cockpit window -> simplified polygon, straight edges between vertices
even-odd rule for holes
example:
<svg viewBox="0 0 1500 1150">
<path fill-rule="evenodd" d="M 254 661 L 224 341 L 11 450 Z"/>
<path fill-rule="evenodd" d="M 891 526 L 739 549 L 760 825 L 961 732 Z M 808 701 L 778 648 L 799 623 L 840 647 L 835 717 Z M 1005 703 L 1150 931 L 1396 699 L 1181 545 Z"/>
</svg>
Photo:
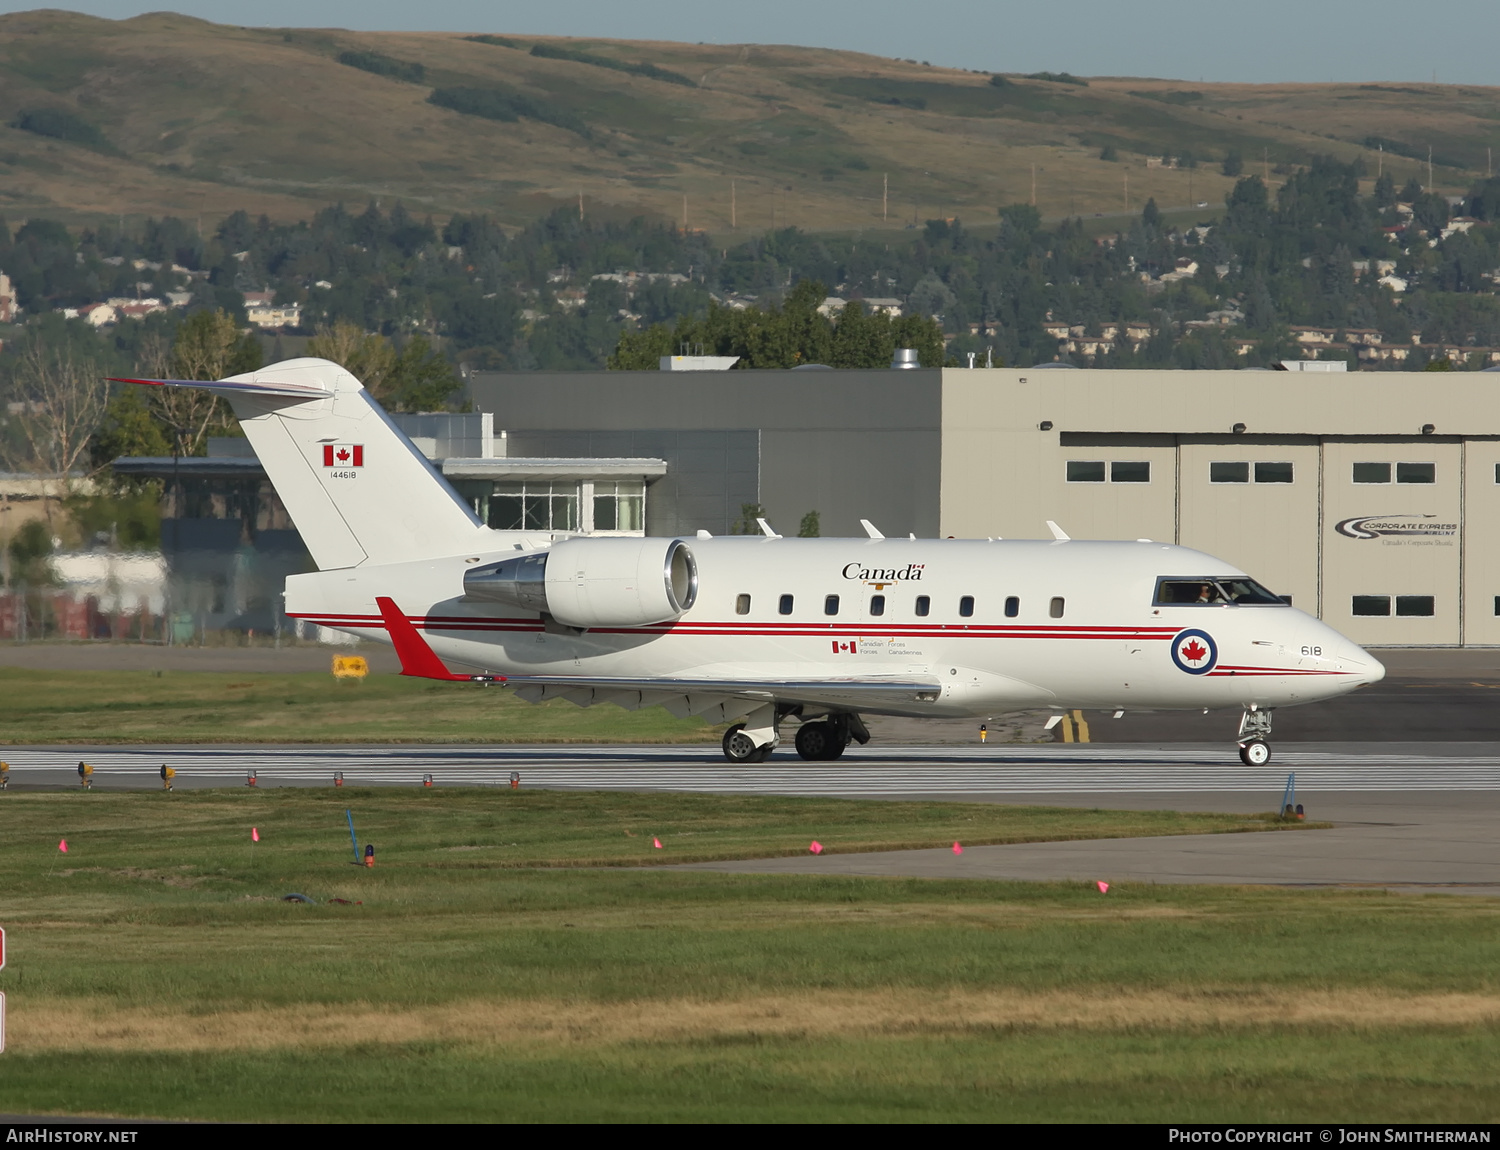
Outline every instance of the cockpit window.
<svg viewBox="0 0 1500 1150">
<path fill-rule="evenodd" d="M 1162 577 L 1157 582 L 1155 604 L 1159 606 L 1263 605 L 1286 606 L 1283 600 L 1253 580 L 1242 576 L 1229 577 Z"/>
</svg>

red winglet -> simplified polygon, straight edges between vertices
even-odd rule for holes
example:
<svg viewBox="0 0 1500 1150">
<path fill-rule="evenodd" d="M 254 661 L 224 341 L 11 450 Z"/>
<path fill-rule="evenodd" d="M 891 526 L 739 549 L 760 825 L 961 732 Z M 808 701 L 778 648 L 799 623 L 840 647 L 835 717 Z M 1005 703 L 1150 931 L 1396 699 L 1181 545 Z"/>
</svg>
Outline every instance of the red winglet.
<svg viewBox="0 0 1500 1150">
<path fill-rule="evenodd" d="M 375 599 L 402 666 L 401 675 L 449 681 L 463 681 L 492 680 L 491 676 L 474 676 L 451 673 L 411 622 L 388 596 Z"/>
</svg>

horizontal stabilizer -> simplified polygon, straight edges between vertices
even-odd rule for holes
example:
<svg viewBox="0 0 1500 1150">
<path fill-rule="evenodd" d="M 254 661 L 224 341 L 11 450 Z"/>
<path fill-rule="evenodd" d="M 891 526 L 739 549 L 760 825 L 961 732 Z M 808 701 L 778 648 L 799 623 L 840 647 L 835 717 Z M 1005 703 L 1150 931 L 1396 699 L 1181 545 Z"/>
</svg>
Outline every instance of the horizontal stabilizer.
<svg viewBox="0 0 1500 1150">
<path fill-rule="evenodd" d="M 330 389 L 315 385 L 307 385 L 282 381 L 272 382 L 263 382 L 232 380 L 207 381 L 127 378 L 121 377 L 109 377 L 110 381 L 152 386 L 200 388 L 229 395 L 258 395 L 308 400 L 331 397 L 335 393 Z"/>
</svg>

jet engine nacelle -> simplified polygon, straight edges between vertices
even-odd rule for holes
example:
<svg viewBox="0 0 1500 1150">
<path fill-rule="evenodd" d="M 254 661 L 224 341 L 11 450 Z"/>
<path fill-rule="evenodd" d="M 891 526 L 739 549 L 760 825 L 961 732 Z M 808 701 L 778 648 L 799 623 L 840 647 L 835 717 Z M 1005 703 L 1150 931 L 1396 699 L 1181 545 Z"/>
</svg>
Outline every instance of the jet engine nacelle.
<svg viewBox="0 0 1500 1150">
<path fill-rule="evenodd" d="M 633 537 L 568 539 L 545 551 L 467 570 L 463 580 L 466 597 L 497 602 L 548 615 L 564 625 L 579 628 L 637 626 L 674 620 L 693 607 L 698 587 L 697 567 L 690 548 L 683 541 Z"/>
</svg>

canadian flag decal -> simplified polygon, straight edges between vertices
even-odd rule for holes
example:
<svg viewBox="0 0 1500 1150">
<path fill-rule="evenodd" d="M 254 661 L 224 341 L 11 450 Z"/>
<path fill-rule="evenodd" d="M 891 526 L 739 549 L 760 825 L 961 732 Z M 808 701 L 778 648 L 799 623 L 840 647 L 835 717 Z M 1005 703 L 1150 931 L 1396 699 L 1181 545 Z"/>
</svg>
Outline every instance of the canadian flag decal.
<svg viewBox="0 0 1500 1150">
<path fill-rule="evenodd" d="M 347 444 L 325 444 L 323 450 L 323 462 L 325 467 L 361 467 L 363 463 L 363 445 Z"/>
<path fill-rule="evenodd" d="M 832 652 L 835 654 L 857 654 L 857 641 L 841 642 L 834 640 L 832 642 Z"/>
</svg>

